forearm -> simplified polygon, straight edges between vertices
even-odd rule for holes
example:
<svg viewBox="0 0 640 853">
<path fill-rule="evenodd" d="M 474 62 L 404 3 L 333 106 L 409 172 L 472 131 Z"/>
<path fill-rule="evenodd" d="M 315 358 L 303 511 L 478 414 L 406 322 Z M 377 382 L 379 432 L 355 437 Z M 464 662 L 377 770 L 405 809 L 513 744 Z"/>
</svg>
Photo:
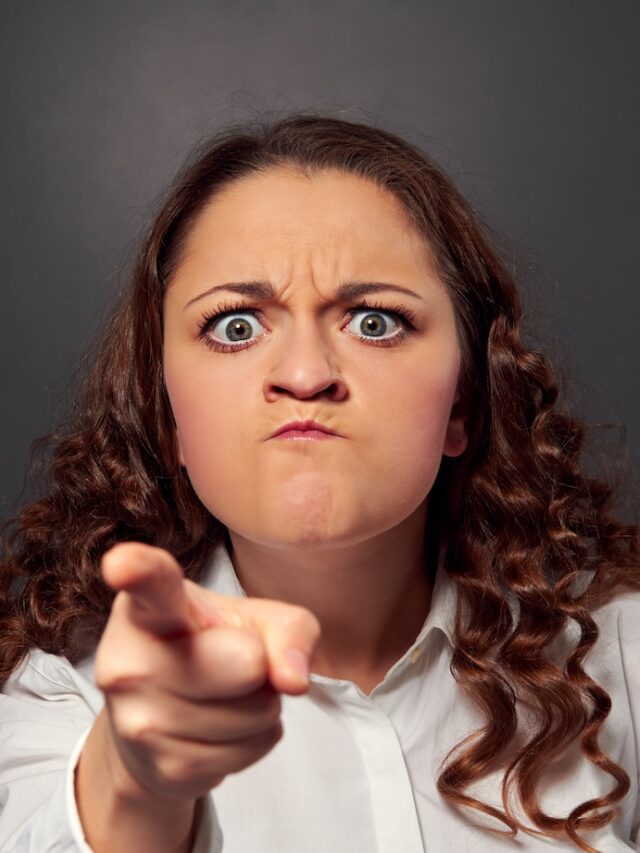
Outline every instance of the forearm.
<svg viewBox="0 0 640 853">
<path fill-rule="evenodd" d="M 114 850 L 135 850 L 143 853 L 189 853 L 193 845 L 195 802 L 156 797 L 135 782 L 122 762 L 112 736 L 106 709 L 98 716 L 85 744 L 76 772 L 75 787 L 78 810 L 88 844 L 95 853 L 109 853 Z"/>
</svg>

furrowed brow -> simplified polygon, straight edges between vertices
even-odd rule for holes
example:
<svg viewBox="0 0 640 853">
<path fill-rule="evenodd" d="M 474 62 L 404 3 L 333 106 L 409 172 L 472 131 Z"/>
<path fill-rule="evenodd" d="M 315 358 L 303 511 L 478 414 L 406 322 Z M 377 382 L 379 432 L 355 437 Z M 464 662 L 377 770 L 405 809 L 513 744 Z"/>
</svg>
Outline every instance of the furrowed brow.
<svg viewBox="0 0 640 853">
<path fill-rule="evenodd" d="M 340 301 L 348 302 L 367 294 L 383 291 L 394 291 L 404 293 L 422 302 L 422 297 L 413 291 L 400 285 L 384 282 L 348 282 L 338 287 L 336 294 L 336 298 Z"/>
<path fill-rule="evenodd" d="M 186 303 L 185 308 L 213 293 L 220 291 L 225 291 L 237 293 L 257 299 L 267 300 L 275 297 L 275 290 L 271 284 L 267 282 L 254 281 L 252 282 L 227 283 L 215 286 L 196 296 Z"/>
<path fill-rule="evenodd" d="M 216 292 L 223 291 L 236 293 L 260 300 L 268 300 L 276 298 L 276 291 L 271 283 L 259 281 L 251 282 L 232 282 L 212 287 L 194 297 L 186 303 L 185 310 L 194 303 Z M 385 291 L 394 291 L 402 293 L 421 301 L 422 297 L 413 291 L 402 286 L 386 282 L 348 282 L 337 287 L 335 296 L 336 300 L 342 302 L 349 302 L 367 294 Z"/>
</svg>

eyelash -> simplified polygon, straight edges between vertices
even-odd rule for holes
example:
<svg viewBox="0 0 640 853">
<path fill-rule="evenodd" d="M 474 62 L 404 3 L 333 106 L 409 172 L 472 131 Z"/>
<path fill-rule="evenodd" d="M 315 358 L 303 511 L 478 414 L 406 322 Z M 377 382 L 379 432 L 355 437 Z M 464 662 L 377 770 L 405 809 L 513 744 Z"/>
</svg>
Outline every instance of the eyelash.
<svg viewBox="0 0 640 853">
<path fill-rule="evenodd" d="M 358 312 L 367 310 L 383 312 L 392 316 L 402 327 L 392 338 L 382 339 L 369 338 L 365 336 L 357 336 L 360 340 L 364 340 L 376 346 L 391 346 L 404 340 L 415 330 L 416 313 L 402 306 L 384 304 L 380 304 L 363 300 L 348 310 L 349 322 Z M 217 310 L 205 313 L 198 324 L 199 330 L 198 339 L 211 349 L 217 352 L 229 353 L 244 349 L 253 344 L 253 340 L 247 341 L 245 345 L 236 345 L 228 344 L 212 339 L 207 334 L 210 328 L 226 315 L 231 315 L 235 313 L 251 313 L 258 319 L 264 314 L 258 309 L 249 307 L 245 304 L 225 302 Z"/>
</svg>

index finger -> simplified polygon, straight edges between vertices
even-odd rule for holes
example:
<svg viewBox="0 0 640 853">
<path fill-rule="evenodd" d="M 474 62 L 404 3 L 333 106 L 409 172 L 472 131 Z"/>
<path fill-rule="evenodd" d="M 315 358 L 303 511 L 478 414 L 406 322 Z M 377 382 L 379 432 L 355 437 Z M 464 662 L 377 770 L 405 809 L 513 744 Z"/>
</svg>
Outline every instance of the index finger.
<svg viewBox="0 0 640 853">
<path fill-rule="evenodd" d="M 188 635 L 220 623 L 213 608 L 206 607 L 186 594 L 184 574 L 178 563 L 166 550 L 140 543 L 129 542 L 118 544 L 104 554 L 102 561 L 102 576 L 110 587 L 127 597 L 128 615 L 137 626 L 161 638 L 179 637 Z"/>
</svg>

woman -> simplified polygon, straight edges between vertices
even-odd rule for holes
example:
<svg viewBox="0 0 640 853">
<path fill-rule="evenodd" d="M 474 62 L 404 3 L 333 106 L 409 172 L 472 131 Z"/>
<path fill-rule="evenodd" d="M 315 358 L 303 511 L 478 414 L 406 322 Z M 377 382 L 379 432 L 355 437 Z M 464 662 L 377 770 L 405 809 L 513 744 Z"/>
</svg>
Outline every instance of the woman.
<svg viewBox="0 0 640 853">
<path fill-rule="evenodd" d="M 438 169 L 414 148 L 384 131 L 335 119 L 294 116 L 270 126 L 228 131 L 205 147 L 177 180 L 141 249 L 129 292 L 109 328 L 75 421 L 55 442 L 49 493 L 17 518 L 4 563 L 1 827 L 4 850 L 269 851 L 398 851 L 635 849 L 640 678 L 631 661 L 640 610 L 638 529 L 610 517 L 610 488 L 580 471 L 581 423 L 557 410 L 555 378 L 543 356 L 523 347 L 517 291 L 464 201 Z"/>
</svg>

